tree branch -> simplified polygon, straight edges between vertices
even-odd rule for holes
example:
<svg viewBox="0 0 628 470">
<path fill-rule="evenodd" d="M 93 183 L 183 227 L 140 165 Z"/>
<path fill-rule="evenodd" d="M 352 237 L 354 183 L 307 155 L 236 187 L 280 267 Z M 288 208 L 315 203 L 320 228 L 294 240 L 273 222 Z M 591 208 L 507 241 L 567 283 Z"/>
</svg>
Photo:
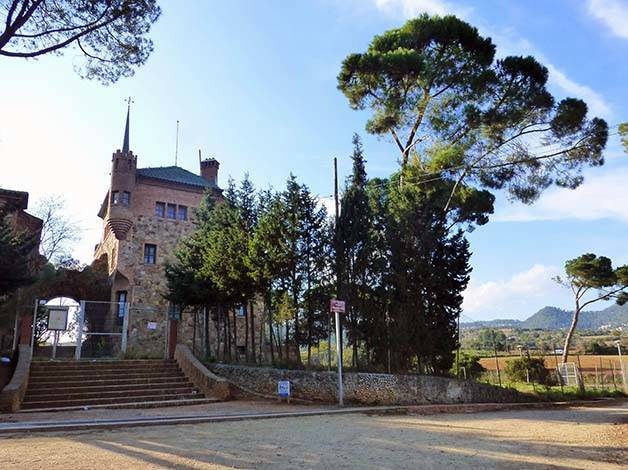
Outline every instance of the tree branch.
<svg viewBox="0 0 628 470">
<path fill-rule="evenodd" d="M 34 34 L 13 34 L 14 37 L 24 38 L 28 38 L 30 39 L 56 33 L 73 31 L 74 30 L 88 28 L 101 21 L 105 17 L 107 13 L 110 8 L 111 4 L 108 4 L 107 6 L 100 16 L 93 21 L 82 25 L 70 27 L 63 28 L 59 28 L 45 31 Z M 111 18 L 118 19 L 123 15 L 121 14 L 115 15 Z"/>
<path fill-rule="evenodd" d="M 391 133 L 395 142 L 402 153 L 403 155 L 404 149 L 404 148 L 395 130 L 391 128 Z"/>
<path fill-rule="evenodd" d="M 20 52 L 4 51 L 0 50 L 0 55 L 11 57 L 16 57 L 27 58 L 36 57 L 62 48 L 79 39 L 79 38 L 88 34 L 115 21 L 118 17 L 107 20 L 106 22 L 97 24 L 59 43 L 37 51 L 31 52 Z"/>
<path fill-rule="evenodd" d="M 582 304 L 581 308 L 583 308 L 588 305 L 603 299 L 614 296 L 619 293 L 625 290 L 627 286 L 623 286 L 621 287 L 616 289 L 610 292 L 606 293 L 605 293 L 594 299 L 592 299 Z"/>
</svg>

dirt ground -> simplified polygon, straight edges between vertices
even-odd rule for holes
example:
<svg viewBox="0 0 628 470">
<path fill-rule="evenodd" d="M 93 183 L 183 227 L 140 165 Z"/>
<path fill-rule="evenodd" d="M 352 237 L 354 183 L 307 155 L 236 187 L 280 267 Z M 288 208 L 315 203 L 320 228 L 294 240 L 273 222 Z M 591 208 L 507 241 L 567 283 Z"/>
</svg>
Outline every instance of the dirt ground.
<svg viewBox="0 0 628 470">
<path fill-rule="evenodd" d="M 625 468 L 628 461 L 628 402 L 604 406 L 428 416 L 398 415 L 368 416 L 363 414 L 324 416 L 139 428 L 125 430 L 17 435 L 0 438 L 0 468 L 58 469 L 178 468 L 183 469 L 210 468 L 420 468 L 518 468 L 581 468 L 612 469 Z"/>
</svg>

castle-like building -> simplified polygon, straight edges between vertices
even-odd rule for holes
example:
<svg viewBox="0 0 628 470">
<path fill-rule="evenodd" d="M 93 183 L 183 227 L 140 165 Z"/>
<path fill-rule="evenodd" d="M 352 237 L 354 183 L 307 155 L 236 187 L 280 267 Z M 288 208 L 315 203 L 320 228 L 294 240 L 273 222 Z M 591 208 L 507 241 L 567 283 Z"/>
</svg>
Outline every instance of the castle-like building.
<svg viewBox="0 0 628 470">
<path fill-rule="evenodd" d="M 177 244 L 194 230 L 194 210 L 200 203 L 205 192 L 209 191 L 219 198 L 221 193 L 218 183 L 219 162 L 212 158 L 200 160 L 200 174 L 195 174 L 178 166 L 137 168 L 138 158 L 130 149 L 129 116 L 128 110 L 122 148 L 112 155 L 111 182 L 98 214 L 103 221 L 102 241 L 95 247 L 94 260 L 106 260 L 112 287 L 111 300 L 119 303 L 116 318 L 122 319 L 126 312 L 128 319 L 127 354 L 145 357 L 171 356 L 177 342 L 191 342 L 194 326 L 188 321 L 179 321 L 182 313 L 164 298 L 166 283 L 164 271 L 165 264 L 173 259 Z M 126 302 L 130 307 L 128 312 L 122 311 Z"/>
</svg>

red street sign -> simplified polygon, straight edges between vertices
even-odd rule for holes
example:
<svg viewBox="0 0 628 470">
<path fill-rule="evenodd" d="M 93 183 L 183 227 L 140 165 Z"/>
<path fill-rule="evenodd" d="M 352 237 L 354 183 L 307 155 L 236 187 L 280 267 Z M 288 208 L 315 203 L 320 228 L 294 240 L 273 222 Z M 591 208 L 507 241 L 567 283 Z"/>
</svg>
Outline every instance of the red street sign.
<svg viewBox="0 0 628 470">
<path fill-rule="evenodd" d="M 333 299 L 331 300 L 330 301 L 330 311 L 332 312 L 345 313 L 345 301 Z"/>
</svg>

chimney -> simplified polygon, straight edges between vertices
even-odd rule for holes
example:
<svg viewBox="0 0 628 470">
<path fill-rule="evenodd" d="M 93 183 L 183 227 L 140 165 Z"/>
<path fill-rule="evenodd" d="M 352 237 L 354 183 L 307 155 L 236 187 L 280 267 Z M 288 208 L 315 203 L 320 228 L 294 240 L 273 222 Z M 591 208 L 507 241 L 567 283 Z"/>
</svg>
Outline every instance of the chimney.
<svg viewBox="0 0 628 470">
<path fill-rule="evenodd" d="M 208 158 L 200 161 L 200 170 L 201 176 L 206 180 L 213 184 L 211 185 L 217 186 L 217 180 L 219 167 L 219 163 L 216 159 L 212 158 Z"/>
</svg>

